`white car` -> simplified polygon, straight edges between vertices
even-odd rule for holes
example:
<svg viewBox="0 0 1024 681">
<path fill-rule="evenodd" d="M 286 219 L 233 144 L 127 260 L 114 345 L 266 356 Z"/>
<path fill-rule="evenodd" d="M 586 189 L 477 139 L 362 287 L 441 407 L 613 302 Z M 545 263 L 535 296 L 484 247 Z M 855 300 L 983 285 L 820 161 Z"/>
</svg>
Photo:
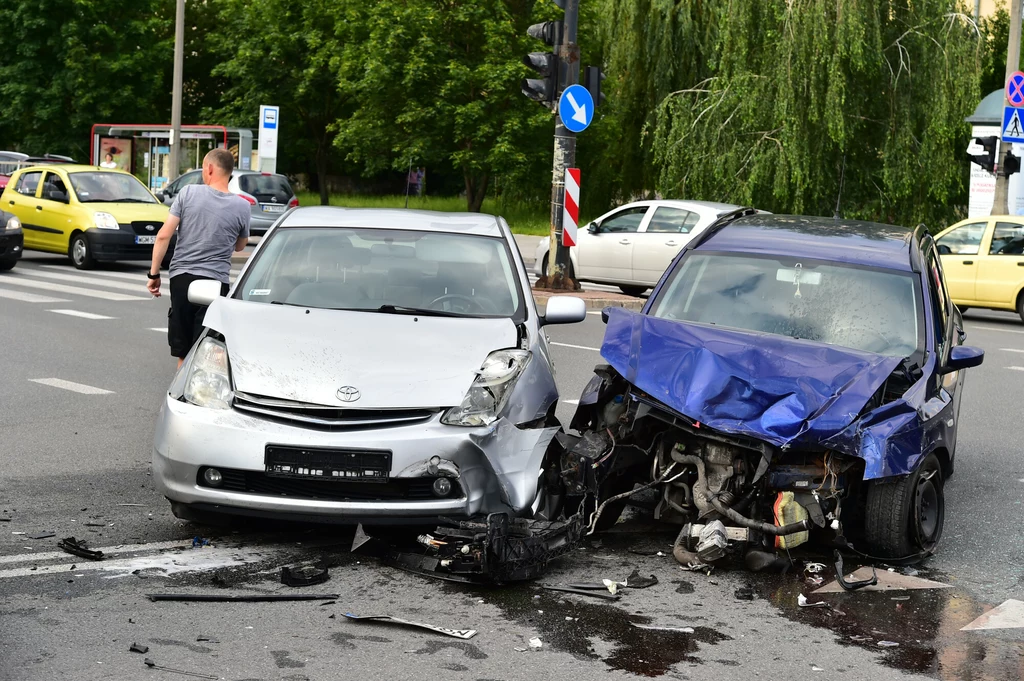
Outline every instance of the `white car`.
<svg viewBox="0 0 1024 681">
<path fill-rule="evenodd" d="M 652 200 L 630 203 L 610 211 L 579 230 L 577 245 L 570 249 L 571 276 L 576 280 L 617 285 L 628 295 L 639 295 L 656 284 L 677 254 L 689 241 L 722 215 L 741 208 L 735 205 L 700 201 Z M 549 239 L 542 239 L 537 247 L 534 270 L 537 277 L 546 272 L 548 264 Z"/>
</svg>

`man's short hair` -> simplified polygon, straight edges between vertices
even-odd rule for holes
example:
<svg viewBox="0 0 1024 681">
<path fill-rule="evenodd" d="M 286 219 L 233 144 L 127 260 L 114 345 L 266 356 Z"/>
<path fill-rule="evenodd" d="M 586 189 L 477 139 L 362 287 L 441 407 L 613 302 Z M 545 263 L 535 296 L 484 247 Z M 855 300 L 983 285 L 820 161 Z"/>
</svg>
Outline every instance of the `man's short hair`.
<svg viewBox="0 0 1024 681">
<path fill-rule="evenodd" d="M 225 149 L 218 148 L 212 150 L 206 154 L 204 162 L 212 163 L 215 167 L 219 168 L 225 175 L 230 175 L 234 167 L 234 162 L 232 154 Z"/>
</svg>

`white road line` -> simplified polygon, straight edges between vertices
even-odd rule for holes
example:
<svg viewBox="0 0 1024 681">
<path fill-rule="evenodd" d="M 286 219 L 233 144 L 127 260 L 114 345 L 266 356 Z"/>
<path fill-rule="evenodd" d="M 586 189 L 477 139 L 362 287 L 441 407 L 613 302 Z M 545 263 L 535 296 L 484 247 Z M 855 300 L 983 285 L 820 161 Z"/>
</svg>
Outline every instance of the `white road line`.
<svg viewBox="0 0 1024 681">
<path fill-rule="evenodd" d="M 5 283 L 68 294 L 72 294 L 112 301 L 148 300 L 150 297 L 134 296 L 112 292 L 92 290 L 75 286 L 71 286 L 30 279 L 20 275 L 16 277 L 5 278 Z"/>
<path fill-rule="evenodd" d="M 966 329 L 968 332 L 972 330 L 996 331 L 1019 334 L 1024 334 L 1024 330 L 1010 329 L 997 327 L 983 326 L 976 326 L 972 325 Z"/>
<path fill-rule="evenodd" d="M 189 540 L 170 540 L 172 541 L 157 542 L 145 544 L 117 545 L 110 547 L 103 547 L 99 549 L 106 555 L 147 551 L 157 551 L 178 548 L 186 549 L 191 547 Z M 59 551 L 51 551 L 47 552 L 37 552 L 8 556 L 0 556 L 0 565 L 30 562 L 35 563 L 49 560 L 64 559 L 69 559 L 69 554 Z"/>
<path fill-rule="evenodd" d="M 70 302 L 66 299 L 61 299 L 24 292 L 5 289 L 0 289 L 0 298 L 6 298 L 31 303 L 42 303 L 49 304 Z"/>
<path fill-rule="evenodd" d="M 159 332 L 167 332 L 168 329 L 164 327 L 149 327 L 148 331 L 149 330 Z"/>
<path fill-rule="evenodd" d="M 89 276 L 51 272 L 38 270 L 27 270 L 20 274 L 36 277 L 40 277 L 81 284 L 85 284 L 136 292 L 145 289 L 145 278 L 140 279 L 136 285 L 125 281 L 119 281 L 107 280 L 89 275 Z"/>
<path fill-rule="evenodd" d="M 1001 351 L 1020 353 L 1024 353 L 1024 349 L 1010 348 L 1000 348 Z"/>
<path fill-rule="evenodd" d="M 562 400 L 562 403 L 572 405 L 578 405 L 579 401 L 580 400 L 574 399 L 570 399 L 572 400 Z"/>
<path fill-rule="evenodd" d="M 53 387 L 67 390 L 83 394 L 95 395 L 108 394 L 113 394 L 113 391 L 111 391 L 87 385 L 56 378 L 43 378 L 41 379 L 29 379 L 29 381 Z"/>
<path fill-rule="evenodd" d="M 130 272 L 118 272 L 102 270 L 92 270 L 88 271 L 90 276 L 127 280 L 145 283 L 146 279 L 147 270 L 140 270 L 136 273 Z M 35 270 L 41 268 L 62 272 L 70 274 L 77 271 L 73 270 L 66 266 L 48 265 L 40 265 L 39 268 L 28 268 L 26 269 Z M 230 272 L 231 276 L 237 276 L 241 270 L 232 268 Z M 163 282 L 167 284 L 167 273 L 165 269 L 162 273 L 164 275 Z"/>
<path fill-rule="evenodd" d="M 105 320 L 116 319 L 113 317 L 75 310 L 69 309 L 53 309 L 47 311 L 51 312 L 94 320 Z"/>
<path fill-rule="evenodd" d="M 587 314 L 590 315 L 598 315 L 602 314 L 602 311 L 587 311 Z"/>
<path fill-rule="evenodd" d="M 1017 371 L 1024 371 L 1024 366 L 1010 366 L 1006 368 Z"/>
<path fill-rule="evenodd" d="M 566 347 L 576 349 L 586 350 L 596 352 L 600 352 L 600 348 L 591 347 L 572 344 L 553 342 L 548 343 L 555 346 Z"/>
</svg>

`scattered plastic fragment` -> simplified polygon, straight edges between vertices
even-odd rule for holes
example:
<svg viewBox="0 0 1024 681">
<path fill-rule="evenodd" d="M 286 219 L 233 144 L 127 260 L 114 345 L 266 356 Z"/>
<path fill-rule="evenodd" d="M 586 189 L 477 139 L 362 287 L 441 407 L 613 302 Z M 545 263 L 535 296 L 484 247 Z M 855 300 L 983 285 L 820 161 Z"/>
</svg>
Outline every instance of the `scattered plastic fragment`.
<svg viewBox="0 0 1024 681">
<path fill-rule="evenodd" d="M 143 645 L 133 642 L 129 648 L 129 651 L 132 652 L 143 654 L 147 653 L 149 649 L 148 646 Z"/>
<path fill-rule="evenodd" d="M 620 597 L 616 594 L 612 594 L 594 590 L 570 587 L 545 585 L 541 585 L 543 589 L 554 591 L 569 593 L 603 599 L 606 600 L 617 601 Z"/>
<path fill-rule="evenodd" d="M 77 540 L 73 537 L 68 537 L 61 540 L 57 547 L 68 553 L 89 559 L 98 561 L 103 559 L 104 555 L 102 551 L 89 549 L 84 540 Z"/>
<path fill-rule="evenodd" d="M 284 585 L 291 587 L 305 587 L 325 583 L 330 579 L 329 571 L 325 568 L 321 570 L 313 568 L 302 570 L 293 570 L 286 566 L 282 568 L 281 576 L 281 580 Z"/>
<path fill-rule="evenodd" d="M 101 523 L 87 522 L 83 524 L 86 527 L 106 527 L 106 523 Z"/>
<path fill-rule="evenodd" d="M 539 650 L 542 648 L 543 644 L 540 638 L 534 637 L 529 640 L 529 645 L 530 649 L 535 650 Z"/>
<path fill-rule="evenodd" d="M 871 637 L 855 635 L 851 635 L 850 638 L 852 641 L 859 642 L 868 642 L 873 640 Z"/>
<path fill-rule="evenodd" d="M 735 598 L 739 600 L 754 600 L 755 596 L 753 589 L 748 587 L 742 587 L 744 588 L 737 589 L 734 593 Z"/>
<path fill-rule="evenodd" d="M 520 647 L 516 647 L 513 649 L 517 652 L 526 652 L 527 650 L 527 648 Z"/>
<path fill-rule="evenodd" d="M 25 535 L 26 533 L 27 532 L 19 531 L 12 531 L 12 535 Z"/>
<path fill-rule="evenodd" d="M 196 642 L 220 643 L 220 641 L 213 638 L 209 636 L 201 635 L 196 638 Z"/>
<path fill-rule="evenodd" d="M 604 579 L 601 581 L 611 594 L 616 594 L 619 586 L 623 584 L 608 579 Z"/>
<path fill-rule="evenodd" d="M 374 538 L 366 533 L 361 523 L 357 525 L 350 552 L 354 552 L 367 543 L 369 542 Z"/>
<path fill-rule="evenodd" d="M 634 623 L 630 623 L 636 628 L 657 631 L 666 631 L 684 633 L 690 634 L 694 633 L 694 629 L 691 627 L 681 627 L 661 626 L 647 625 Z"/>
<path fill-rule="evenodd" d="M 642 589 L 658 584 L 658 578 L 653 574 L 648 577 L 644 577 L 640 574 L 638 569 L 635 569 L 626 580 L 625 585 L 629 588 L 635 588 Z"/>
<path fill-rule="evenodd" d="M 910 596 L 898 596 L 896 597 L 891 597 L 891 600 L 896 601 L 906 601 L 910 600 Z"/>
<path fill-rule="evenodd" d="M 191 672 L 158 665 L 151 658 L 144 658 L 144 664 L 149 668 L 161 670 L 193 677 L 209 679 L 216 681 L 220 678 L 217 676 L 209 675 L 196 672 Z"/>
<path fill-rule="evenodd" d="M 144 505 L 145 504 L 137 503 L 118 503 L 117 506 L 126 507 L 143 507 Z"/>
<path fill-rule="evenodd" d="M 908 576 L 918 576 L 920 573 L 920 571 L 912 567 L 907 566 L 900 570 L 901 574 Z"/>
<path fill-rule="evenodd" d="M 30 539 L 35 539 L 33 540 L 49 538 L 56 536 L 56 533 L 51 531 L 45 531 L 27 536 Z"/>
<path fill-rule="evenodd" d="M 210 545 L 210 541 L 200 536 L 195 536 L 192 541 L 192 548 L 199 548 Z"/>
<path fill-rule="evenodd" d="M 821 672 L 825 671 L 824 669 L 812 663 L 811 666 L 811 671 L 814 672 Z"/>
<path fill-rule="evenodd" d="M 830 605 L 826 602 L 822 601 L 811 603 L 807 599 L 803 594 L 798 594 L 798 606 L 803 607 L 812 608 L 823 607 L 827 608 Z"/>
<path fill-rule="evenodd" d="M 337 603 L 337 601 L 333 600 L 319 604 L 322 607 L 330 605 L 333 605 Z"/>
<path fill-rule="evenodd" d="M 394 624 L 413 627 L 422 629 L 464 640 L 474 637 L 478 631 L 471 629 L 450 629 L 406 620 L 389 616 L 358 616 L 346 612 L 344 616 L 350 620 L 360 622 L 377 622 Z"/>
<path fill-rule="evenodd" d="M 12 519 L 9 517 L 0 517 L 0 522 L 10 522 Z"/>
<path fill-rule="evenodd" d="M 826 564 L 814 562 L 810 562 L 805 564 L 804 568 L 805 572 L 813 574 L 821 573 L 826 570 Z"/>
<path fill-rule="evenodd" d="M 183 601 L 206 602 L 266 602 L 289 601 L 330 600 L 339 598 L 340 594 L 307 594 L 303 593 L 275 594 L 200 594 L 169 593 L 165 594 L 146 594 L 151 601 Z"/>
<path fill-rule="evenodd" d="M 898 647 L 899 643 L 891 641 L 886 641 L 878 641 L 877 645 L 880 647 L 890 648 L 893 647 Z"/>
</svg>

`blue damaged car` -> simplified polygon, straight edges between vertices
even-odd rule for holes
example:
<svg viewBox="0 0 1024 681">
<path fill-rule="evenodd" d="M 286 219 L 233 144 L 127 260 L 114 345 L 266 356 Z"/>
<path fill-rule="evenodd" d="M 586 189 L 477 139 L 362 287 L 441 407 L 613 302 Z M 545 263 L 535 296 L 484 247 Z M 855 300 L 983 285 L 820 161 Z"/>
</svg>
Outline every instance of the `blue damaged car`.
<svg viewBox="0 0 1024 681">
<path fill-rule="evenodd" d="M 865 556 L 913 562 L 933 553 L 942 533 L 944 516 L 943 485 L 953 472 L 964 370 L 982 364 L 983 350 L 965 345 L 961 315 L 949 299 L 935 242 L 926 230 L 839 219 L 766 215 L 746 208 L 723 217 L 676 257 L 640 313 L 610 307 L 602 313 L 607 327 L 601 351 L 604 361 L 583 393 L 571 426 L 580 436 L 568 443 L 563 467 L 570 494 L 597 490 L 600 503 L 589 516 L 591 531 L 613 525 L 637 484 L 657 490 L 656 519 L 683 525 L 673 554 L 683 564 L 698 564 L 742 557 L 750 569 L 782 568 L 789 560 L 789 549 L 811 541 L 854 550 Z"/>
</svg>

